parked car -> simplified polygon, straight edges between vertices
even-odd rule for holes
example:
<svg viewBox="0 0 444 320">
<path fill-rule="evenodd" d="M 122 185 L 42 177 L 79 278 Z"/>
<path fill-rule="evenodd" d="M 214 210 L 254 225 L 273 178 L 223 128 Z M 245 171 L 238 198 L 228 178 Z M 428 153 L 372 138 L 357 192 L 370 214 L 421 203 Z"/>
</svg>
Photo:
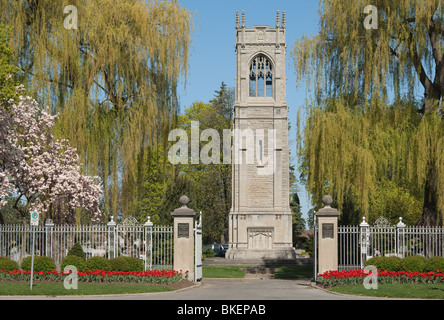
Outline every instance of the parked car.
<svg viewBox="0 0 444 320">
<path fill-rule="evenodd" d="M 208 244 L 203 247 L 204 251 L 205 249 L 209 249 L 211 250 L 219 257 L 225 257 L 225 254 L 228 248 L 228 244 L 218 244 L 214 243 L 216 244 Z"/>
</svg>

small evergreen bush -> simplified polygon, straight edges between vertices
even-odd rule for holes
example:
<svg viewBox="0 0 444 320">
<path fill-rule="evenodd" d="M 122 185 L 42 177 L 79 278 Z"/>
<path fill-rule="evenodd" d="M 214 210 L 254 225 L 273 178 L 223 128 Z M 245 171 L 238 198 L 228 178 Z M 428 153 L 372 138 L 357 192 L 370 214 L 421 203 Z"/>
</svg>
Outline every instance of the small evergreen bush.
<svg viewBox="0 0 444 320">
<path fill-rule="evenodd" d="M 77 256 L 81 258 L 85 259 L 85 254 L 81 245 L 77 241 L 69 251 L 67 255 L 68 256 L 73 256 L 71 255 Z"/>
<path fill-rule="evenodd" d="M 433 257 L 429 258 L 426 264 L 425 271 L 431 271 L 435 272 L 439 269 L 442 273 L 444 270 L 444 257 L 435 256 L 437 257 Z"/>
<path fill-rule="evenodd" d="M 379 266 L 379 261 L 381 258 L 380 256 L 377 256 L 373 257 L 367 260 L 364 264 L 364 266 L 374 265 L 378 270 L 380 269 Z"/>
<path fill-rule="evenodd" d="M 55 264 L 52 258 L 44 256 L 34 256 L 34 266 L 33 270 L 36 271 L 49 272 L 55 270 L 56 268 Z M 30 271 L 31 269 L 32 257 L 28 255 L 23 261 L 21 265 L 21 269 L 25 271 Z"/>
<path fill-rule="evenodd" d="M 428 259 L 422 256 L 409 256 L 402 259 L 401 260 L 400 266 L 401 270 L 405 271 L 416 272 L 424 272 L 426 269 L 426 264 Z"/>
<path fill-rule="evenodd" d="M 121 271 L 128 272 L 130 267 L 128 263 L 124 257 L 118 257 L 109 260 L 110 267 L 110 271 Z"/>
<path fill-rule="evenodd" d="M 387 257 L 383 256 L 385 257 L 381 257 L 381 258 L 378 263 L 379 263 L 379 268 L 380 270 L 393 271 L 400 271 L 400 264 L 402 259 L 396 256 Z"/>
<path fill-rule="evenodd" d="M 111 267 L 109 262 L 107 258 L 99 256 L 95 256 L 95 257 L 88 258 L 86 261 L 87 270 L 93 270 L 91 271 L 98 270 L 104 270 L 108 271 L 111 270 Z"/>
<path fill-rule="evenodd" d="M 123 257 L 127 262 L 129 266 L 129 270 L 127 271 L 144 271 L 144 263 L 139 259 L 135 257 Z"/>
<path fill-rule="evenodd" d="M 7 257 L 0 257 L 0 270 L 7 271 L 12 271 L 20 269 L 18 263 L 11 259 Z"/>
<path fill-rule="evenodd" d="M 74 255 L 68 255 L 62 260 L 61 265 L 61 270 L 63 271 L 66 266 L 71 265 L 76 267 L 77 271 L 82 271 L 87 270 L 87 265 L 84 259 L 78 256 Z"/>
<path fill-rule="evenodd" d="M 203 259 L 213 257 L 217 256 L 216 255 L 216 253 L 212 250 L 209 248 L 207 248 L 202 250 L 202 257 Z"/>
</svg>

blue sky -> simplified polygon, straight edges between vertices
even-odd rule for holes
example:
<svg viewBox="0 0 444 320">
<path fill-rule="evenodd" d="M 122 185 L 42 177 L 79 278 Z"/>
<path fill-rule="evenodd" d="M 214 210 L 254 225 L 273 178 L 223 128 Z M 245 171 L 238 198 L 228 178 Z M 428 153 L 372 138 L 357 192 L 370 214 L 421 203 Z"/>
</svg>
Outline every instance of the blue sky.
<svg viewBox="0 0 444 320">
<path fill-rule="evenodd" d="M 189 70 L 186 83 L 180 83 L 179 97 L 182 111 L 196 101 L 209 102 L 214 96 L 215 90 L 219 90 L 221 83 L 225 82 L 229 87 L 234 87 L 235 70 L 235 12 L 245 10 L 246 24 L 250 29 L 253 25 L 264 25 L 275 26 L 277 10 L 286 12 L 287 60 L 287 103 L 289 107 L 289 120 L 292 127 L 290 134 L 290 146 L 292 150 L 292 163 L 296 164 L 295 149 L 295 143 L 296 135 L 295 131 L 297 112 L 308 97 L 303 86 L 296 87 L 295 69 L 290 56 L 295 40 L 301 38 L 304 34 L 313 35 L 317 33 L 319 20 L 318 11 L 318 1 L 288 0 L 236 0 L 224 0 L 220 1 L 206 0 L 179 0 L 180 5 L 188 9 L 194 16 L 193 20 L 194 28 L 190 53 Z M 302 206 L 303 217 L 307 218 L 307 212 L 311 207 L 304 188 L 299 186 L 299 196 Z"/>
</svg>

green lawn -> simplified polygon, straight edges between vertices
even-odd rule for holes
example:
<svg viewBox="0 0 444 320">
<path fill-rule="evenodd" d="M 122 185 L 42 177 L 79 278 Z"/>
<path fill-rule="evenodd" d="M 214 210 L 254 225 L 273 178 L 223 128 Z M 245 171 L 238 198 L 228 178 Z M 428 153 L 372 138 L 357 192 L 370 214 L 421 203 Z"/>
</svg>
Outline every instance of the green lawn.
<svg viewBox="0 0 444 320">
<path fill-rule="evenodd" d="M 249 267 L 247 266 L 208 266 L 204 265 L 202 272 L 203 278 L 244 278 L 246 273 L 242 270 Z M 292 265 L 288 266 L 273 266 L 276 270 L 274 277 L 277 279 L 294 279 L 309 278 L 313 277 L 313 266 L 309 265 Z"/>
<path fill-rule="evenodd" d="M 296 279 L 309 278 L 313 278 L 313 266 L 311 265 L 290 265 L 288 266 L 279 266 L 274 275 L 275 279 Z"/>
<path fill-rule="evenodd" d="M 339 286 L 330 288 L 331 291 L 340 293 L 364 296 L 389 297 L 396 298 L 413 298 L 436 299 L 444 299 L 444 283 L 438 284 L 379 284 L 377 289 L 365 289 L 363 285 L 356 286 Z"/>
<path fill-rule="evenodd" d="M 114 294 L 146 293 L 151 292 L 173 291 L 174 289 L 168 287 L 139 284 L 120 284 L 100 283 L 96 284 L 90 283 L 78 283 L 78 289 L 71 289 L 69 290 L 65 289 L 63 283 L 34 283 L 31 291 L 30 288 L 30 283 L 21 282 L 13 283 L 0 283 L 0 295 L 45 295 L 49 296 L 72 295 L 91 295 Z"/>
<path fill-rule="evenodd" d="M 209 266 L 206 265 L 202 266 L 202 277 L 205 278 L 244 278 L 246 273 L 242 269 L 247 267 L 243 266 Z"/>
</svg>

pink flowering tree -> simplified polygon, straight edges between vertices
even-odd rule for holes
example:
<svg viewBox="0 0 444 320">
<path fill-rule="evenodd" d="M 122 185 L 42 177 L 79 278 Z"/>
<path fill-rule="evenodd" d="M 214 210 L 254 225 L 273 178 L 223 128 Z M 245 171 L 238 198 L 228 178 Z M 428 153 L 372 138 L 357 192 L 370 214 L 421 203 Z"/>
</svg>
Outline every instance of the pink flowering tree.
<svg viewBox="0 0 444 320">
<path fill-rule="evenodd" d="M 6 205 L 8 196 L 15 195 L 13 207 L 19 212 L 24 219 L 28 219 L 28 213 L 34 211 L 42 213 L 46 218 L 50 218 L 56 223 L 73 223 L 75 219 L 75 211 L 80 208 L 88 212 L 93 220 L 98 220 L 101 215 L 99 204 L 102 191 L 98 177 L 85 176 L 81 172 L 79 157 L 75 148 L 70 147 L 67 140 L 56 140 L 51 131 L 57 116 L 52 116 L 39 108 L 37 102 L 30 97 L 19 96 L 17 100 L 12 99 L 7 103 L 0 106 L 0 207 Z M 19 86 L 17 92 L 23 91 L 23 86 Z M 26 204 L 18 206 L 19 202 Z"/>
</svg>

